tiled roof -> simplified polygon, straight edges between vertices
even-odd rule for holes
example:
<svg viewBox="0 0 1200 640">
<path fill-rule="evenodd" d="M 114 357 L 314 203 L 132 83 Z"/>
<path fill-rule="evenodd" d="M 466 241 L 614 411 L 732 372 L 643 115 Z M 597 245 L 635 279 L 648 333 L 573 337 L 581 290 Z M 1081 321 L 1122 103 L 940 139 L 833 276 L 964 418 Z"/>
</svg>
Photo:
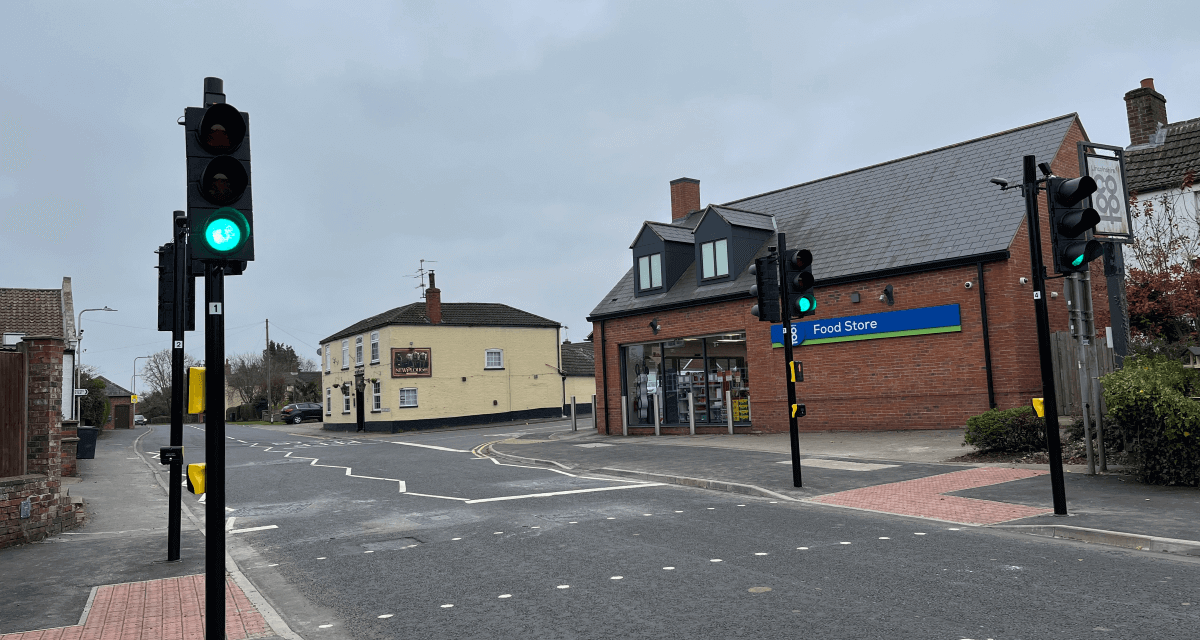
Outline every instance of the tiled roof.
<svg viewBox="0 0 1200 640">
<path fill-rule="evenodd" d="M 566 342 L 561 345 L 562 361 L 562 369 L 565 375 L 572 376 L 582 376 L 595 377 L 595 345 L 591 342 L 572 343 Z"/>
<path fill-rule="evenodd" d="M 1179 188 L 1186 173 L 1200 174 L 1200 118 L 1168 124 L 1160 133 L 1166 135 L 1161 144 L 1146 145 L 1126 150 L 1125 163 L 1127 188 L 1132 192 L 1144 193 Z"/>
<path fill-rule="evenodd" d="M 560 327 L 560 323 L 503 304 L 493 303 L 443 303 L 441 304 L 442 318 L 441 326 L 545 327 L 549 328 Z M 326 338 L 321 342 L 327 342 L 387 325 L 421 325 L 432 326 L 426 315 L 426 306 L 424 302 L 416 302 L 389 310 L 358 322 Z"/>
<path fill-rule="evenodd" d="M 107 397 L 128 397 L 132 396 L 132 392 L 114 383 L 103 376 L 98 376 L 97 378 L 105 383 L 105 388 L 104 392 Z"/>
<path fill-rule="evenodd" d="M 1031 154 L 1048 161 L 1057 153 L 1077 114 L 1072 114 L 720 205 L 722 212 L 734 209 L 772 215 L 791 247 L 804 246 L 814 253 L 813 272 L 818 284 L 831 280 L 1007 251 L 1025 215 L 1024 201 L 1016 190 L 1002 191 L 988 179 L 996 176 L 1017 185 L 1021 180 L 1022 156 Z M 699 300 L 745 298 L 754 278 L 744 269 L 735 281 L 698 287 L 692 265 L 668 292 L 652 296 L 634 297 L 632 268 L 592 311 L 590 317 L 597 318 Z M 694 213 L 682 222 L 693 228 L 699 216 Z"/>
<path fill-rule="evenodd" d="M 64 332 L 62 291 L 58 289 L 34 289 L 0 288 L 0 333 L 24 333 L 30 336 L 54 336 L 68 339 Z"/>
</svg>

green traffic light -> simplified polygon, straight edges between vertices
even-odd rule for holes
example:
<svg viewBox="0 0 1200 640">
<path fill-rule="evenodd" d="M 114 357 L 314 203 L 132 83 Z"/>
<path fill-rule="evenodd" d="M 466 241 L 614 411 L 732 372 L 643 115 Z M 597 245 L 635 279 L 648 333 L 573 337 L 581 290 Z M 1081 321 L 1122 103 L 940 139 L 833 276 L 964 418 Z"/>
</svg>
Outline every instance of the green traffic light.
<svg viewBox="0 0 1200 640">
<path fill-rule="evenodd" d="M 1083 262 L 1085 256 L 1081 253 L 1078 257 L 1071 262 L 1072 266 L 1076 267 L 1080 266 Z"/>
<path fill-rule="evenodd" d="M 203 241 L 211 251 L 221 254 L 229 254 L 241 248 L 250 237 L 250 227 L 244 215 L 236 209 L 229 207 L 223 207 L 212 214 L 204 228 Z"/>
<path fill-rule="evenodd" d="M 803 297 L 798 300 L 797 304 L 799 309 L 801 313 L 808 313 L 815 309 L 815 301 L 811 300 L 811 298 Z"/>
</svg>

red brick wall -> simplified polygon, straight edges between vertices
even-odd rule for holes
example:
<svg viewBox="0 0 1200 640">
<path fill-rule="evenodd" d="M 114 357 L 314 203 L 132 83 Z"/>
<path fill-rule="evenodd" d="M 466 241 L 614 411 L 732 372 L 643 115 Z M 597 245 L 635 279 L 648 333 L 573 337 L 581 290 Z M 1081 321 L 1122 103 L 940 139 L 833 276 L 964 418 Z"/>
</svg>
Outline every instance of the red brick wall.
<svg viewBox="0 0 1200 640">
<path fill-rule="evenodd" d="M 117 413 L 117 408 L 119 405 L 130 406 L 129 421 L 129 426 L 131 429 L 134 414 L 131 404 L 131 397 L 127 396 L 107 396 L 110 405 L 109 416 L 102 428 L 106 430 L 111 430 L 116 428 L 115 420 Z"/>
<path fill-rule="evenodd" d="M 804 362 L 806 381 L 798 384 L 797 393 L 809 412 L 800 422 L 801 430 L 832 430 L 962 428 L 967 418 L 989 409 L 977 265 L 970 265 L 817 289 L 819 319 L 959 303 L 962 332 L 877 339 L 797 347 L 794 358 Z M 620 345 L 659 341 L 739 330 L 747 331 L 747 362 L 754 430 L 777 432 L 788 429 L 783 349 L 771 349 L 769 326 L 748 314 L 753 300 L 748 299 L 623 318 L 594 323 L 599 432 L 621 433 L 621 378 Z M 1019 277 L 1031 278 L 1028 232 L 1023 221 L 1010 247 L 1010 259 L 983 265 L 995 399 L 1000 409 L 1028 404 L 1031 397 L 1042 395 L 1032 284 L 1020 284 Z M 1056 174 L 1066 177 L 1079 176 L 1075 142 L 1082 139 L 1082 129 L 1076 121 L 1051 165 Z M 1093 264 L 1092 283 L 1098 335 L 1109 324 L 1105 281 L 1099 260 Z M 1047 298 L 1052 332 L 1069 329 L 1067 307 L 1061 280 L 1049 280 L 1046 292 L 1058 291 L 1058 298 Z M 1052 266 L 1045 194 L 1039 197 L 1043 260 Z M 895 306 L 888 306 L 877 298 L 888 283 L 894 287 Z M 656 336 L 648 325 L 657 316 L 661 329 Z M 630 427 L 630 433 L 652 432 L 652 427 Z M 607 362 L 608 390 L 604 392 L 603 362 Z M 861 294 L 861 303 L 850 303 L 850 292 Z M 602 333 L 608 347 L 602 354 Z"/>
</svg>

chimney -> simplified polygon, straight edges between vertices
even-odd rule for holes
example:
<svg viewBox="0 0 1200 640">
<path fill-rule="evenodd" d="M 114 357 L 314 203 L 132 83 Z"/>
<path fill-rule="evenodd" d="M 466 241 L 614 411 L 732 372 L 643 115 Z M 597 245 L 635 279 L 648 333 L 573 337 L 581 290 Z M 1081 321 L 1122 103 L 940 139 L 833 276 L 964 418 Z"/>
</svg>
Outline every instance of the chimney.
<svg viewBox="0 0 1200 640">
<path fill-rule="evenodd" d="M 1140 88 L 1127 92 L 1124 98 L 1127 105 L 1127 115 L 1130 134 L 1131 146 L 1147 144 L 1152 140 L 1160 124 L 1165 127 L 1168 123 L 1165 106 L 1166 98 L 1155 90 L 1153 78 L 1148 78 L 1141 81 Z"/>
<path fill-rule="evenodd" d="M 701 208 L 699 188 L 699 180 L 684 177 L 670 181 L 672 222 L 685 218 L 691 213 Z"/>
<path fill-rule="evenodd" d="M 434 272 L 429 271 L 429 287 L 425 290 L 426 306 L 426 315 L 432 324 L 440 324 L 442 320 L 440 291 L 435 285 L 435 277 Z"/>
</svg>

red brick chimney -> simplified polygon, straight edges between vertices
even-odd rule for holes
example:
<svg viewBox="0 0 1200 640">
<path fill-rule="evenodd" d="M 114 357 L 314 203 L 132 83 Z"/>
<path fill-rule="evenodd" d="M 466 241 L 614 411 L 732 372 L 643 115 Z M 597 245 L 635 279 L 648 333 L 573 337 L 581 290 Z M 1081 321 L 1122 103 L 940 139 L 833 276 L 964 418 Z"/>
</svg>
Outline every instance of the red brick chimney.
<svg viewBox="0 0 1200 640">
<path fill-rule="evenodd" d="M 1127 92 L 1124 98 L 1127 105 L 1127 115 L 1130 134 L 1131 146 L 1146 144 L 1152 139 L 1159 125 L 1166 126 L 1168 122 L 1165 106 L 1166 98 L 1155 90 L 1153 78 L 1142 79 L 1140 88 Z"/>
<path fill-rule="evenodd" d="M 429 272 L 429 287 L 425 290 L 426 306 L 426 315 L 432 324 L 440 324 L 442 320 L 440 291 L 435 285 L 435 279 L 434 272 Z"/>
<path fill-rule="evenodd" d="M 684 177 L 670 181 L 672 222 L 685 218 L 692 212 L 701 209 L 699 186 L 699 180 Z"/>
</svg>

